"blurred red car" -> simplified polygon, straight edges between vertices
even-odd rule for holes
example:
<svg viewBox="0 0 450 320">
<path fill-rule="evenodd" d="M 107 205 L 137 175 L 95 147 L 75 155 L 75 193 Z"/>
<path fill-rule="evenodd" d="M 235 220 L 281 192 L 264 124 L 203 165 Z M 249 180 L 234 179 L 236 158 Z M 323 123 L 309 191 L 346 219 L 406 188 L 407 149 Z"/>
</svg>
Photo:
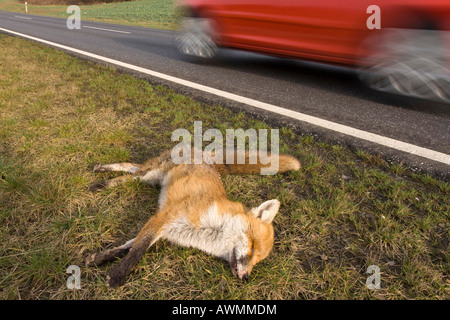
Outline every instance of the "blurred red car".
<svg viewBox="0 0 450 320">
<path fill-rule="evenodd" d="M 226 47 L 251 51 L 283 57 L 309 60 L 354 67 L 358 68 L 361 79 L 374 89 L 439 101 L 450 102 L 450 0 L 348 0 L 344 1 L 326 0 L 180 0 L 176 6 L 182 10 L 181 32 L 177 42 L 178 49 L 181 53 L 203 59 L 214 58 L 218 47 Z"/>
</svg>

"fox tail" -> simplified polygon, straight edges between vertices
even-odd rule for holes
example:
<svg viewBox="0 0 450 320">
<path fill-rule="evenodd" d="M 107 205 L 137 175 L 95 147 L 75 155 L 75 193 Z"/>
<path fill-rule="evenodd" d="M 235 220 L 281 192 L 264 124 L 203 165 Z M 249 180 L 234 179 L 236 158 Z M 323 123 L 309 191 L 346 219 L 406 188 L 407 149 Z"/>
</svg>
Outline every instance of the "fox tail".
<svg viewBox="0 0 450 320">
<path fill-rule="evenodd" d="M 223 159 L 222 163 L 215 163 L 214 165 L 217 171 L 222 174 L 270 174 L 281 173 L 289 171 L 296 171 L 300 169 L 301 165 L 297 159 L 289 155 L 281 154 L 274 154 L 268 153 L 261 159 L 261 152 L 250 152 L 246 151 L 244 156 L 238 152 L 228 153 L 223 152 Z"/>
</svg>

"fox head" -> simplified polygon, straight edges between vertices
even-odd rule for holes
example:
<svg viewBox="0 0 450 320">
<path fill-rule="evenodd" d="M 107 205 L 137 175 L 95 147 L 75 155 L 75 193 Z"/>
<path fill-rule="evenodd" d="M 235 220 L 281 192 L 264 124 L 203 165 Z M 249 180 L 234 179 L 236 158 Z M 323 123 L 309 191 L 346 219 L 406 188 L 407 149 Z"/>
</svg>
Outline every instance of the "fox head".
<svg viewBox="0 0 450 320">
<path fill-rule="evenodd" d="M 258 207 L 248 210 L 247 215 L 247 228 L 244 236 L 240 241 L 236 241 L 232 250 L 229 261 L 233 274 L 237 276 L 241 279 L 247 280 L 254 266 L 268 256 L 272 248 L 274 240 L 274 230 L 272 224 L 272 222 L 280 207 L 280 203 L 278 200 L 274 199 L 265 202 Z"/>
</svg>

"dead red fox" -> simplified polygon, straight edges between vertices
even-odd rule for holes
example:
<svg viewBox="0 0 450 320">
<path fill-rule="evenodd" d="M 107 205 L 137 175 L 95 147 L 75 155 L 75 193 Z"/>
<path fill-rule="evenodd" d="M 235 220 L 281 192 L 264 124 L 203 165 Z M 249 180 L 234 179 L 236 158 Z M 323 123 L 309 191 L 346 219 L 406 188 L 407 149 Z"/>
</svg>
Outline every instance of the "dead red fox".
<svg viewBox="0 0 450 320">
<path fill-rule="evenodd" d="M 262 167 L 270 167 L 261 163 L 251 164 L 174 164 L 171 159 L 171 151 L 166 151 L 158 157 L 153 158 L 142 164 L 123 163 L 96 165 L 93 172 L 120 171 L 127 172 L 132 174 L 93 184 L 90 188 L 91 191 L 113 186 L 132 178 L 147 183 L 161 185 L 158 212 L 150 218 L 135 238 L 121 246 L 88 256 L 85 263 L 89 266 L 98 265 L 128 253 L 109 274 L 108 285 L 113 288 L 122 285 L 127 276 L 149 247 L 161 238 L 183 246 L 194 247 L 221 258 L 229 262 L 233 274 L 242 279 L 247 279 L 254 265 L 266 257 L 272 249 L 274 238 L 272 222 L 281 204 L 277 199 L 264 202 L 258 207 L 247 210 L 241 203 L 230 201 L 227 197 L 219 174 L 258 173 Z M 299 160 L 287 155 L 279 155 L 278 172 L 300 169 Z M 248 161 L 248 152 L 245 157 Z"/>
</svg>

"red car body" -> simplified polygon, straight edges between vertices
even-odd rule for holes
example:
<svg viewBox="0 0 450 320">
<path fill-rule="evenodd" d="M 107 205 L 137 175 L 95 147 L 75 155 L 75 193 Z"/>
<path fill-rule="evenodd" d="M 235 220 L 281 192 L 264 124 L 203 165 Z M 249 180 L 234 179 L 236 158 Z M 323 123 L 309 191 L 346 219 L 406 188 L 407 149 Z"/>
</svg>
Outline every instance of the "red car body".
<svg viewBox="0 0 450 320">
<path fill-rule="evenodd" d="M 284 57 L 305 59 L 343 65 L 356 66 L 367 53 L 361 43 L 370 33 L 376 33 L 380 29 L 369 29 L 368 23 L 374 12 L 367 9 L 373 4 L 379 7 L 381 28 L 400 28 L 450 30 L 450 0 L 347 0 L 343 1 L 329 0 L 182 0 L 178 4 L 188 16 L 207 18 L 214 22 L 214 42 L 219 46 L 241 49 Z M 450 42 L 444 45 L 450 48 Z"/>
</svg>

